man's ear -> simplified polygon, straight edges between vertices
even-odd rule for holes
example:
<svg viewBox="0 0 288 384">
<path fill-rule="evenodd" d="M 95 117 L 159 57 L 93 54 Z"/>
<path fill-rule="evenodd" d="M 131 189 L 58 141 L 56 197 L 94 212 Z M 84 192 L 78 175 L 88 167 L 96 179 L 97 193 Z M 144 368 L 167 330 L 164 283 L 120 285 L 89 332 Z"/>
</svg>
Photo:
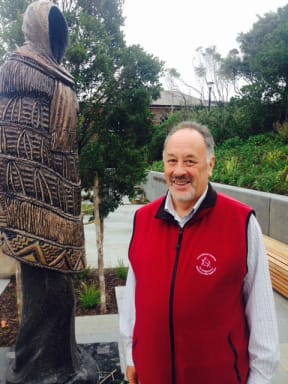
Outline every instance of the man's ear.
<svg viewBox="0 0 288 384">
<path fill-rule="evenodd" d="M 208 172 L 209 177 L 212 177 L 214 166 L 215 168 L 216 159 L 214 155 L 213 158 L 212 156 L 209 162 L 209 174 Z"/>
<path fill-rule="evenodd" d="M 60 64 L 65 54 L 66 50 L 68 46 L 68 28 L 67 23 L 64 16 L 60 10 L 56 6 L 52 6 L 48 16 L 49 26 L 49 34 L 50 46 L 54 59 Z"/>
</svg>

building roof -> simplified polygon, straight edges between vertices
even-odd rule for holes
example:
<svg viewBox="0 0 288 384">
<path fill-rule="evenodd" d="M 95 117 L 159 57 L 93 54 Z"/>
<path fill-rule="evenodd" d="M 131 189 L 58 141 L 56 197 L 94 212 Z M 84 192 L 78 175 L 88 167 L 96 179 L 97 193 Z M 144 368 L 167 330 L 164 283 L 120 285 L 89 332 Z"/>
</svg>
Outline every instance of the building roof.
<svg viewBox="0 0 288 384">
<path fill-rule="evenodd" d="M 180 91 L 172 91 L 162 90 L 160 94 L 160 96 L 157 100 L 153 100 L 151 104 L 152 107 L 169 106 L 182 106 L 182 107 L 186 105 L 197 105 L 201 104 L 201 102 L 198 98 L 185 94 Z"/>
</svg>

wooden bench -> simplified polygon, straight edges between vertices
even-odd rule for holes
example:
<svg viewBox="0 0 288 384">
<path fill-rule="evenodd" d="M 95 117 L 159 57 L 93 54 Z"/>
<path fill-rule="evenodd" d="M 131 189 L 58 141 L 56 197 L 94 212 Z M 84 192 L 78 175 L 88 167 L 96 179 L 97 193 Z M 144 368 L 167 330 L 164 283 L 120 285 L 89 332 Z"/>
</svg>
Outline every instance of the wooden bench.
<svg viewBox="0 0 288 384">
<path fill-rule="evenodd" d="M 269 267 L 273 289 L 284 296 L 284 297 L 288 298 L 288 244 L 283 243 L 268 236 L 264 236 L 264 240 L 268 257 L 269 263 Z"/>
</svg>

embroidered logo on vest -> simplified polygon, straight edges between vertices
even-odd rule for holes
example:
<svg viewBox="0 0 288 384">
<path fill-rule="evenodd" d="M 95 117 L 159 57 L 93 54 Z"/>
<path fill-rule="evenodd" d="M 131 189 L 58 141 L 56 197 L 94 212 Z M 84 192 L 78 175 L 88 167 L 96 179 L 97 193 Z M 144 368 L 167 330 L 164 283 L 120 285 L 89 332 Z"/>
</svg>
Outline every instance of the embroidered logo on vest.
<svg viewBox="0 0 288 384">
<path fill-rule="evenodd" d="M 201 274 L 204 275 L 212 275 L 216 270 L 216 258 L 212 255 L 208 253 L 203 253 L 199 255 L 196 260 L 197 260 L 196 270 Z"/>
</svg>

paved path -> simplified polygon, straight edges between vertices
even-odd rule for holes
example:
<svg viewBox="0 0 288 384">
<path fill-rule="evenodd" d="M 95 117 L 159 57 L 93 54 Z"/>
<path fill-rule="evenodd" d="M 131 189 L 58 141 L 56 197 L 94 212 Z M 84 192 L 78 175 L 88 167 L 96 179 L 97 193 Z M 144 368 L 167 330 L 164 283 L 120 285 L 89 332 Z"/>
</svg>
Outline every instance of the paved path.
<svg viewBox="0 0 288 384">
<path fill-rule="evenodd" d="M 128 249 L 133 227 L 133 220 L 136 210 L 142 205 L 135 205 L 127 203 L 122 205 L 115 211 L 109 214 L 108 216 L 104 221 L 104 264 L 105 268 L 115 267 L 119 266 L 119 263 L 124 263 L 127 267 L 128 263 Z M 97 258 L 98 260 L 96 245 L 96 232 L 94 223 L 87 224 L 87 217 L 84 223 L 87 264 L 88 266 L 97 268 L 98 263 Z"/>
</svg>

